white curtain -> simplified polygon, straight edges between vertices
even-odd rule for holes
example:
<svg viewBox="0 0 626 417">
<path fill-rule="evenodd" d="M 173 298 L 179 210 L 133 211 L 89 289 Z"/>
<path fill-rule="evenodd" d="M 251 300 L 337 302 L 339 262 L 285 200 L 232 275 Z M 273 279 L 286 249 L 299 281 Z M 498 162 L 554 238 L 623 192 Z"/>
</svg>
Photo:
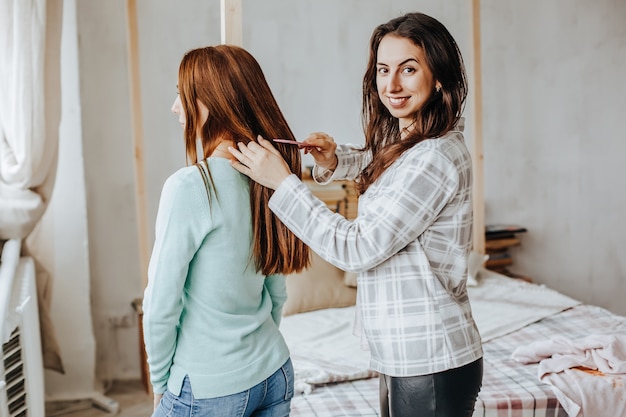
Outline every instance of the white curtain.
<svg viewBox="0 0 626 417">
<path fill-rule="evenodd" d="M 62 0 L 0 0 L 0 239 L 24 238 L 31 232 L 46 209 L 54 183 L 57 163 L 58 133 L 61 107 L 60 100 L 60 48 L 62 8 Z"/>
<path fill-rule="evenodd" d="M 60 79 L 60 54 L 63 0 L 0 0 L 0 240 L 13 239 L 23 239 L 29 236 L 41 218 L 49 202 L 56 175 L 61 108 Z M 40 266 L 35 257 L 37 268 L 37 284 L 44 367 L 60 372 L 64 371 L 57 341 L 49 314 L 51 281 L 49 274 Z M 25 255 L 37 251 L 37 239 L 31 239 L 24 249 Z"/>
</svg>

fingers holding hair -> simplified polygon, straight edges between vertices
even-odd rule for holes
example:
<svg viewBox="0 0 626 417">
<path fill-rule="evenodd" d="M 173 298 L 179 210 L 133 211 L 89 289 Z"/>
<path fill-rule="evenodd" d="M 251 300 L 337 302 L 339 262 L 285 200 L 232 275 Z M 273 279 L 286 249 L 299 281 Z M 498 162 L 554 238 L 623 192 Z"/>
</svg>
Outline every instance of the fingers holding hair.
<svg viewBox="0 0 626 417">
<path fill-rule="evenodd" d="M 241 142 L 237 143 L 237 150 L 233 147 L 228 148 L 229 152 L 237 159 L 230 164 L 237 170 L 264 186 L 272 189 L 276 189 L 284 179 L 290 175 L 291 171 L 279 152 L 273 146 L 270 142 L 259 136 L 256 142 L 249 142 L 247 145 Z"/>
<path fill-rule="evenodd" d="M 236 145 L 239 149 L 232 147 L 228 146 L 228 150 L 237 160 L 231 160 L 231 166 L 241 173 L 249 177 L 251 176 L 251 171 L 249 167 L 252 161 L 244 152 L 247 152 L 247 146 L 240 142 Z"/>
</svg>

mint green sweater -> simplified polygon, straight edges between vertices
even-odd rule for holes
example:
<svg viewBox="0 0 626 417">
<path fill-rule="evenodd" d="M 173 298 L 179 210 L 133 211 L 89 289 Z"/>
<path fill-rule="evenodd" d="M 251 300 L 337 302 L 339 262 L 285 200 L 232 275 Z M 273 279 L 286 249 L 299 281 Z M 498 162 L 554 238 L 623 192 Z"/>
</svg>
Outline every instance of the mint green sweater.
<svg viewBox="0 0 626 417">
<path fill-rule="evenodd" d="M 196 166 L 181 168 L 166 180 L 162 192 L 157 216 L 155 241 L 148 272 L 148 281 L 143 300 L 143 330 L 153 392 L 162 394 L 167 389 L 178 396 L 184 377 L 188 374 L 195 398 L 209 398 L 239 393 L 259 383 L 273 374 L 289 357 L 288 348 L 278 328 L 286 295 L 285 277 L 281 275 L 265 276 L 256 272 L 251 260 L 252 232 L 248 179 L 232 168 L 228 160 L 221 158 L 208 158 L 208 164 L 218 195 L 213 195 L 210 207 L 202 178 Z"/>
</svg>

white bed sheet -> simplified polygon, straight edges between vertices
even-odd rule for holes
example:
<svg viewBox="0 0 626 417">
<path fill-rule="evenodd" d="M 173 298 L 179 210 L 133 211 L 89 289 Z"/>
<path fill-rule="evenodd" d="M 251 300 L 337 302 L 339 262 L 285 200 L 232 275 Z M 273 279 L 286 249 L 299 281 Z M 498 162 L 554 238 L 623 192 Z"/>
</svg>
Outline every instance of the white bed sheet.
<svg viewBox="0 0 626 417">
<path fill-rule="evenodd" d="M 472 308 L 472 312 L 483 341 L 486 342 L 495 338 L 515 331 L 539 320 L 580 304 L 580 302 L 545 286 L 526 282 L 518 279 L 514 279 L 486 269 L 480 269 L 478 273 L 478 286 L 467 287 Z"/>
<path fill-rule="evenodd" d="M 280 328 L 290 349 L 295 375 L 295 388 L 297 393 L 309 393 L 315 385 L 331 382 L 337 382 L 369 378 L 378 374 L 369 369 L 369 352 L 359 348 L 359 339 L 352 333 L 355 311 L 354 306 L 343 308 L 330 308 L 283 317 Z"/>
</svg>

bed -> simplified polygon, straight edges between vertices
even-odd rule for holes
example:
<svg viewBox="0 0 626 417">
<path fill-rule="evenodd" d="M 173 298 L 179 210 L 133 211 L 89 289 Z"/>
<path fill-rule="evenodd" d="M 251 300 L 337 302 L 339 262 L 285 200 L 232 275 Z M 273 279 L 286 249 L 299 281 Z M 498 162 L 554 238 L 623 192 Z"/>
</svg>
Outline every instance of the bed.
<svg viewBox="0 0 626 417">
<path fill-rule="evenodd" d="M 592 334 L 626 335 L 626 319 L 597 306 L 583 304 L 549 288 L 504 276 L 481 268 L 475 286 L 468 287 L 475 318 L 483 339 L 484 355 L 484 370 L 483 385 L 477 401 L 474 416 L 494 417 L 507 416 L 563 417 L 570 416 L 626 416 L 626 375 L 606 375 L 583 368 L 573 370 L 581 387 L 580 398 L 576 398 L 564 388 L 548 378 L 539 379 L 539 363 L 520 363 L 513 355 L 521 345 L 525 347 L 557 338 L 574 341 Z M 291 416 L 296 417 L 379 416 L 378 376 L 368 368 L 368 353 L 360 348 L 359 340 L 352 331 L 355 308 L 352 304 L 296 313 L 283 318 L 281 329 L 291 349 L 296 381 Z M 605 392 L 600 395 L 591 379 L 602 382 L 606 387 Z M 597 414 L 582 411 L 595 409 L 608 401 L 603 413 Z M 296 284 L 288 280 L 288 290 L 292 296 Z M 584 386 L 594 386 L 594 392 L 585 392 Z M 312 297 L 310 288 L 305 293 Z"/>
</svg>

